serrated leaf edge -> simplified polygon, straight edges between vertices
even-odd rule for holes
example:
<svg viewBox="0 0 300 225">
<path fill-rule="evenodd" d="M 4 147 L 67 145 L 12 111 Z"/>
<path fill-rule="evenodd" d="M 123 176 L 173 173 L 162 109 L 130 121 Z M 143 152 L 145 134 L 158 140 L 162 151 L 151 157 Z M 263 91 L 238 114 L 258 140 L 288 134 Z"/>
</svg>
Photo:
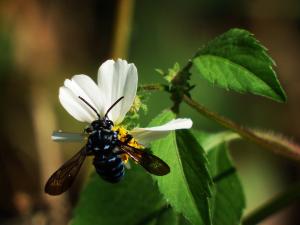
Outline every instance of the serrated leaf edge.
<svg viewBox="0 0 300 225">
<path fill-rule="evenodd" d="M 227 90 L 233 90 L 239 93 L 253 93 L 253 94 L 262 96 L 280 102 L 285 102 L 286 99 L 285 94 L 283 90 L 281 90 L 283 95 L 284 96 L 279 95 L 271 86 L 257 76 L 252 72 L 243 66 L 236 63 L 229 59 L 211 54 L 203 54 L 205 55 L 200 55 L 194 58 L 193 61 L 197 59 L 200 60 L 200 58 L 208 57 L 212 57 L 220 59 L 225 61 L 224 63 L 228 65 L 233 65 L 238 67 L 239 69 L 244 70 L 245 70 L 258 80 L 263 83 L 268 87 L 269 87 L 272 92 L 277 98 L 267 95 L 256 92 L 254 92 L 247 90 L 239 90 L 231 88 L 228 87 L 227 82 L 226 83 L 226 87 L 224 87 L 217 82 L 214 82 L 217 80 L 208 80 L 211 82 L 222 88 L 224 88 Z M 277 77 L 275 75 L 276 80 L 279 81 Z M 274 71 L 272 67 L 271 66 L 272 71 Z M 238 79 L 237 82 L 239 82 L 241 84 Z M 200 73 L 201 73 L 199 69 L 198 69 Z"/>
</svg>

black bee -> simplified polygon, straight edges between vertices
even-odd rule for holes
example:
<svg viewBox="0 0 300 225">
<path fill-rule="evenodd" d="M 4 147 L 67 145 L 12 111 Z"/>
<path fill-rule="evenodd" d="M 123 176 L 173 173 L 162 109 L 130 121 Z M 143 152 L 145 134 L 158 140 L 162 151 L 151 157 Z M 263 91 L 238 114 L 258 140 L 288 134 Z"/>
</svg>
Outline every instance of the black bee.
<svg viewBox="0 0 300 225">
<path fill-rule="evenodd" d="M 94 156 L 93 163 L 98 174 L 105 180 L 111 183 L 117 183 L 124 177 L 125 171 L 125 164 L 123 158 L 129 157 L 142 166 L 150 173 L 155 175 L 162 176 L 168 174 L 170 170 L 169 166 L 164 161 L 148 152 L 139 148 L 131 146 L 130 142 L 135 141 L 131 135 L 127 133 L 120 138 L 119 130 L 113 130 L 114 123 L 108 118 L 108 114 L 115 105 L 125 97 L 119 98 L 107 111 L 104 117 L 102 119 L 96 109 L 89 104 L 86 100 L 81 97 L 78 97 L 84 102 L 97 114 L 98 119 L 92 122 L 89 127 L 85 129 L 85 132 L 88 136 L 86 145 L 76 154 L 56 171 L 48 180 L 45 186 L 45 192 L 51 195 L 58 195 L 70 188 L 84 161 L 87 156 Z"/>
</svg>

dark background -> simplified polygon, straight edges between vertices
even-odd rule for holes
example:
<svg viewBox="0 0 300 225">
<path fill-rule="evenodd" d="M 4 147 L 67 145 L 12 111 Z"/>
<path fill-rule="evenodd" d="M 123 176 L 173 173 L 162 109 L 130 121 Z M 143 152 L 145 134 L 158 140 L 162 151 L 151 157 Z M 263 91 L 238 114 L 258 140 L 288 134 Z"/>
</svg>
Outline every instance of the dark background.
<svg viewBox="0 0 300 225">
<path fill-rule="evenodd" d="M 248 29 L 268 48 L 271 55 L 277 63 L 279 78 L 288 96 L 288 103 L 281 104 L 255 96 L 238 94 L 213 87 L 195 74 L 191 82 L 197 85 L 192 93 L 193 97 L 211 109 L 230 118 L 239 123 L 250 127 L 282 133 L 296 142 L 300 143 L 299 99 L 300 95 L 300 62 L 300 2 L 296 0 L 255 0 L 251 1 L 241 0 L 135 1 L 131 0 L 117 1 L 73 1 L 1 0 L 0 5 L 0 104 L 0 224 L 66 224 L 70 217 L 72 208 L 78 197 L 79 191 L 91 169 L 90 164 L 86 163 L 74 185 L 69 192 L 59 197 L 48 197 L 43 192 L 43 185 L 51 173 L 80 148 L 80 144 L 68 144 L 60 145 L 52 142 L 50 137 L 53 130 L 81 131 L 85 125 L 75 120 L 63 109 L 58 100 L 58 89 L 66 78 L 82 73 L 90 75 L 95 79 L 98 68 L 102 62 L 109 58 L 123 57 L 136 64 L 139 72 L 140 84 L 161 82 L 159 75 L 155 72 L 156 68 L 167 69 L 177 62 L 182 66 L 203 43 L 233 27 Z M 237 163 L 246 194 L 248 212 L 299 179 L 299 166 L 295 163 L 271 154 L 252 144 L 244 142 L 232 143 L 232 152 Z M 154 93 L 149 100 L 149 113 L 142 117 L 141 125 L 145 125 L 163 109 L 170 106 L 168 94 Z M 181 109 L 181 116 L 193 118 L 194 126 L 205 131 L 220 131 L 222 127 L 198 115 L 184 104 Z M 294 205 L 267 220 L 263 224 L 295 224 L 298 206 Z"/>
</svg>

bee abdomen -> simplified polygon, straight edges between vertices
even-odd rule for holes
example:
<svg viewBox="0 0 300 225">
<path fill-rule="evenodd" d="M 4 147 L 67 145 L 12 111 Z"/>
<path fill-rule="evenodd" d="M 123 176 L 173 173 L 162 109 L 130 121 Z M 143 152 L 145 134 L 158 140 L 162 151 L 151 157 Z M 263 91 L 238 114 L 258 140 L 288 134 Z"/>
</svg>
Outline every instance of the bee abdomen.
<svg viewBox="0 0 300 225">
<path fill-rule="evenodd" d="M 99 175 L 102 178 L 107 181 L 111 183 L 116 183 L 120 181 L 123 177 L 125 173 L 125 168 L 122 159 L 115 155 L 113 155 L 109 157 L 102 157 L 96 156 L 93 161 L 96 171 Z"/>
</svg>

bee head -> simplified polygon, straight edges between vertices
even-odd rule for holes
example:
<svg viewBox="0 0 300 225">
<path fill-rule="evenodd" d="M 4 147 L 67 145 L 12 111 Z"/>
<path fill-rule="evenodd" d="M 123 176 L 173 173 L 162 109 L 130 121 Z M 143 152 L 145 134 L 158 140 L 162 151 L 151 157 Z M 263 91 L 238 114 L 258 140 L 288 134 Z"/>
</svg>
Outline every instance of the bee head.
<svg viewBox="0 0 300 225">
<path fill-rule="evenodd" d="M 90 133 L 95 130 L 104 129 L 112 129 L 112 128 L 114 125 L 112 121 L 108 119 L 108 114 L 113 107 L 125 97 L 123 96 L 121 97 L 112 105 L 110 107 L 106 112 L 102 120 L 99 114 L 95 108 L 84 99 L 80 96 L 78 96 L 80 100 L 81 100 L 93 110 L 96 114 L 98 118 L 98 119 L 92 122 L 89 127 L 84 130 L 88 133 Z"/>
<path fill-rule="evenodd" d="M 85 130 L 87 133 L 91 133 L 93 131 L 102 129 L 106 129 L 111 130 L 113 128 L 114 124 L 113 122 L 106 117 L 103 118 L 105 119 L 99 119 L 92 122 Z"/>
<path fill-rule="evenodd" d="M 93 122 L 92 122 L 91 126 L 92 126 L 94 130 L 102 128 L 107 129 L 112 129 L 113 125 L 114 125 L 113 122 L 106 117 L 102 118 L 104 119 L 97 120 Z"/>
</svg>

